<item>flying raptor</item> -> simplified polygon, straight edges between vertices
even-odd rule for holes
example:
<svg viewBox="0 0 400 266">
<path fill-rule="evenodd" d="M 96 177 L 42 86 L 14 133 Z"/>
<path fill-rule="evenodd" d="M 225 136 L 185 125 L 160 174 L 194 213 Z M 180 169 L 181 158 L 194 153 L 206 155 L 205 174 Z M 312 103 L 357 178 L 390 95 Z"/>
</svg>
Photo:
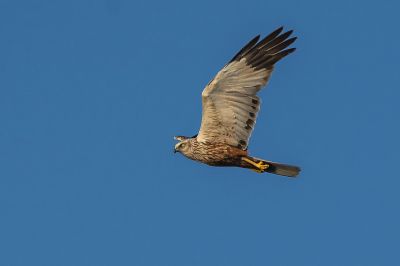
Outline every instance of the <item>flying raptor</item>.
<svg viewBox="0 0 400 266">
<path fill-rule="evenodd" d="M 259 173 L 269 172 L 279 175 L 294 177 L 299 174 L 300 168 L 296 166 L 273 162 L 249 156 L 248 151 L 248 143 L 253 130 L 260 107 L 260 98 L 256 95 L 267 83 L 276 63 L 286 56 L 295 51 L 295 48 L 288 48 L 296 39 L 296 37 L 289 38 L 293 30 L 282 33 L 284 27 L 280 27 L 261 40 L 259 35 L 254 38 L 239 51 L 217 74 L 214 78 L 205 88 L 202 93 L 202 120 L 199 133 L 192 137 L 178 136 L 174 138 L 179 141 L 175 146 L 174 152 L 179 152 L 188 158 L 197 161 L 213 166 L 234 166 L 251 169 Z"/>
</svg>

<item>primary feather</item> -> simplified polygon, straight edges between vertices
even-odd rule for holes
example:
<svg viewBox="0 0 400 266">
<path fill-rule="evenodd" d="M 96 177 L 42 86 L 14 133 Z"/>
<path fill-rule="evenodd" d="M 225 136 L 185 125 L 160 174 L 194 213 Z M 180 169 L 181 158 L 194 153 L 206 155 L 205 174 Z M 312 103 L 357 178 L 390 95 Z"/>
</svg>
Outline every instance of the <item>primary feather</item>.
<svg viewBox="0 0 400 266">
<path fill-rule="evenodd" d="M 275 63 L 287 55 L 293 52 L 295 48 L 285 49 L 297 39 L 293 38 L 288 39 L 292 32 L 290 31 L 280 34 L 284 28 L 280 27 L 260 41 L 258 35 L 254 38 L 237 53 L 232 59 L 214 78 L 206 87 L 202 93 L 202 103 L 203 107 L 201 127 L 197 139 L 199 142 L 214 141 L 221 142 L 246 150 L 255 124 L 261 101 L 257 94 L 260 89 L 267 84 L 273 69 Z"/>
</svg>

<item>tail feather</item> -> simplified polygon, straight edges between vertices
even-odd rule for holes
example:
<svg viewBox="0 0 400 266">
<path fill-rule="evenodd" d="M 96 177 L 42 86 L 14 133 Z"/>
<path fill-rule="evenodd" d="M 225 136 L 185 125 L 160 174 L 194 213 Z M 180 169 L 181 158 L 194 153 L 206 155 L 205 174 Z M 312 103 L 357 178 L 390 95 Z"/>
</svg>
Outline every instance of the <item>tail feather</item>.
<svg viewBox="0 0 400 266">
<path fill-rule="evenodd" d="M 268 168 L 267 168 L 261 172 L 266 172 L 289 177 L 295 177 L 299 174 L 301 170 L 300 167 L 292 165 L 285 164 L 274 162 L 269 161 L 251 157 L 248 156 L 247 158 L 250 159 L 257 164 L 261 162 L 264 164 L 268 165 Z M 247 168 L 253 169 L 255 167 L 250 165 Z"/>
<path fill-rule="evenodd" d="M 270 166 L 264 171 L 271 173 L 279 175 L 291 177 L 295 177 L 299 174 L 301 170 L 300 168 L 296 166 L 278 163 L 269 161 L 264 161 L 263 159 L 263 163 L 264 162 Z"/>
</svg>

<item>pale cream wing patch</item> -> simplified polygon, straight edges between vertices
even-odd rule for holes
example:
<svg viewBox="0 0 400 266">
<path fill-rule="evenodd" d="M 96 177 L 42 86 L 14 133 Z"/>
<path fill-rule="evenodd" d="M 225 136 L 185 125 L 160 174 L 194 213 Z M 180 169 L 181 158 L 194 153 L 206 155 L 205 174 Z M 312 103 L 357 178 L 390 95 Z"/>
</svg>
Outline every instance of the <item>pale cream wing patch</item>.
<svg viewBox="0 0 400 266">
<path fill-rule="evenodd" d="M 272 70 L 262 69 L 257 70 L 246 64 L 246 59 L 244 57 L 239 61 L 234 61 L 224 67 L 202 92 L 202 99 L 203 107 L 201 128 L 197 137 L 197 141 L 214 141 L 221 142 L 244 149 L 246 149 L 248 144 L 249 139 L 254 128 L 257 116 L 260 106 L 260 99 L 256 94 L 267 82 Z"/>
<path fill-rule="evenodd" d="M 285 49 L 289 46 L 296 40 L 296 37 L 290 38 L 292 31 L 282 32 L 283 28 L 280 27 L 268 35 L 259 42 L 259 35 L 254 38 L 239 51 L 233 58 L 215 77 L 206 87 L 202 93 L 202 120 L 200 130 L 196 140 L 203 142 L 220 142 L 246 150 L 253 130 L 260 107 L 260 99 L 256 94 L 268 81 L 274 67 L 274 64 L 289 54 L 295 51 L 295 48 Z"/>
</svg>

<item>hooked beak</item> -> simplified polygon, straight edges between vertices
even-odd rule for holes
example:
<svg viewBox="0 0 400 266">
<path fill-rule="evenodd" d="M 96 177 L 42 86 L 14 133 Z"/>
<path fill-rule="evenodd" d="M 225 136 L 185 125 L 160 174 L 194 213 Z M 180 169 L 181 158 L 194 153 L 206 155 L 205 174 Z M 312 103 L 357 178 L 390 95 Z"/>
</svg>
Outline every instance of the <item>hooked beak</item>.
<svg viewBox="0 0 400 266">
<path fill-rule="evenodd" d="M 177 151 L 174 147 L 174 155 Z"/>
</svg>

